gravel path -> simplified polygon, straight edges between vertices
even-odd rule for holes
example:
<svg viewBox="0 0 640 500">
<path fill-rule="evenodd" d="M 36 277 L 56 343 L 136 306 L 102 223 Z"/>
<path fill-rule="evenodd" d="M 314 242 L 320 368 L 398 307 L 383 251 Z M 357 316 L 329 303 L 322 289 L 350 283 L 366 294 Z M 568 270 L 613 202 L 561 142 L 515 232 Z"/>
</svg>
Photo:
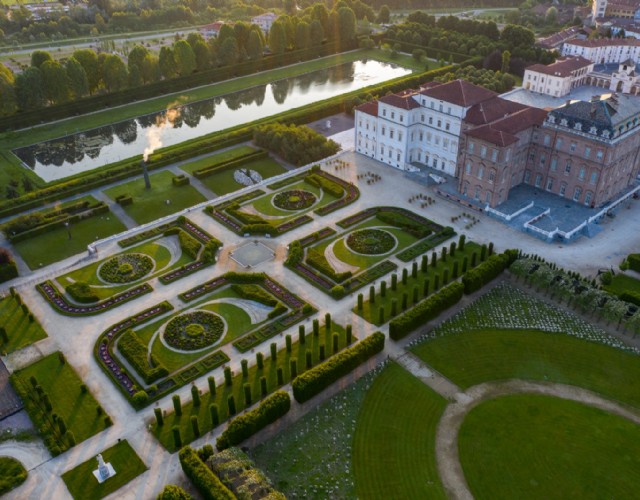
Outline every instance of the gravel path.
<svg viewBox="0 0 640 500">
<path fill-rule="evenodd" d="M 337 274 L 348 272 L 352 272 L 354 274 L 361 269 L 357 266 L 350 265 L 339 259 L 335 254 L 334 249 L 334 245 L 341 240 L 336 240 L 330 244 L 326 247 L 324 252 L 324 256 L 329 264 Z"/>
</svg>

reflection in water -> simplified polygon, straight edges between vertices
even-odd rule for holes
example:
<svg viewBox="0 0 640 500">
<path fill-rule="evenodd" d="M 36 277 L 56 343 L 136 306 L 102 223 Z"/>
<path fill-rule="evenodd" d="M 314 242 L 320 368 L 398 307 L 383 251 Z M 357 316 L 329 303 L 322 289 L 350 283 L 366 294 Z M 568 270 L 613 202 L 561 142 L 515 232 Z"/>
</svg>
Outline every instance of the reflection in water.
<svg viewBox="0 0 640 500">
<path fill-rule="evenodd" d="M 77 173 L 89 170 L 143 153 L 156 138 L 165 147 L 207 134 L 256 120 L 407 74 L 409 70 L 376 61 L 359 61 L 313 72 L 296 77 L 276 81 L 268 85 L 261 85 L 215 98 L 174 107 L 169 110 L 142 116 L 122 122 L 22 148 L 13 151 L 23 162 L 45 181 L 57 180 Z M 154 141 L 153 149 L 161 146 Z"/>
</svg>

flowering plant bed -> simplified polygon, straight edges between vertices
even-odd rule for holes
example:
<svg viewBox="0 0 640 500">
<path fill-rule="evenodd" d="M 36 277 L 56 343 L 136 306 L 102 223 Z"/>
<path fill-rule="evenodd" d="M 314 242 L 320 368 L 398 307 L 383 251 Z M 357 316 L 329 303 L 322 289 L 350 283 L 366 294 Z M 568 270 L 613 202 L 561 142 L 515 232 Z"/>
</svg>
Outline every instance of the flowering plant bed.
<svg viewBox="0 0 640 500">
<path fill-rule="evenodd" d="M 198 350 L 214 344 L 221 338 L 224 333 L 225 327 L 224 323 L 218 315 L 204 311 L 195 311 L 174 317 L 166 326 L 163 335 L 164 340 L 171 346 L 181 350 Z"/>
<path fill-rule="evenodd" d="M 308 191 L 296 189 L 297 190 L 290 190 L 277 193 L 273 198 L 273 204 L 278 208 L 285 210 L 293 210 L 291 211 L 302 210 L 310 207 L 317 201 L 317 197 L 312 193 Z"/>
<path fill-rule="evenodd" d="M 129 253 L 112 257 L 101 265 L 98 271 L 100 278 L 107 282 L 120 284 L 133 282 L 138 280 L 148 274 L 153 269 L 154 263 L 152 259 L 146 255 L 137 253 Z"/>
<path fill-rule="evenodd" d="M 347 238 L 346 243 L 347 247 L 356 252 L 368 255 L 384 254 L 389 252 L 396 244 L 395 238 L 389 233 L 383 230 L 377 229 L 364 229 L 350 233 Z"/>
<path fill-rule="evenodd" d="M 206 243 L 210 240 L 214 239 L 213 236 L 184 216 L 180 216 L 173 221 L 166 223 L 124 239 L 118 241 L 118 245 L 123 248 L 126 248 L 134 245 L 146 240 L 156 237 L 165 233 L 172 228 L 179 228 L 185 231 L 197 239 L 202 243 Z"/>
</svg>

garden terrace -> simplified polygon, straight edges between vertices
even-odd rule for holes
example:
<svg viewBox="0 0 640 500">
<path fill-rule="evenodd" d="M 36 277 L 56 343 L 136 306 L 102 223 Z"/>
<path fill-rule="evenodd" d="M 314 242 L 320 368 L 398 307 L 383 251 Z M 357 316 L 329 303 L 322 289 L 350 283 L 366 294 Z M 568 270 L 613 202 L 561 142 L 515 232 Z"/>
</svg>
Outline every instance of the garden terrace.
<svg viewBox="0 0 640 500">
<path fill-rule="evenodd" d="M 147 293 L 151 293 L 153 289 L 149 284 L 145 283 L 115 295 L 103 301 L 89 305 L 79 305 L 71 303 L 60 293 L 55 285 L 50 281 L 46 281 L 37 285 L 36 288 L 52 307 L 60 313 L 71 316 L 82 316 L 99 314 L 127 302 L 135 299 Z"/>
<path fill-rule="evenodd" d="M 38 430 L 51 454 L 55 456 L 112 425 L 111 420 L 91 394 L 75 371 L 66 361 L 61 352 L 55 352 L 16 372 L 10 376 L 11 383 L 22 400 L 31 420 Z"/>
<path fill-rule="evenodd" d="M 251 393 L 251 402 L 256 403 L 292 380 L 291 371 L 291 362 L 295 360 L 297 375 L 322 362 L 322 350 L 327 360 L 336 353 L 333 350 L 334 334 L 337 334 L 338 353 L 348 346 L 346 328 L 331 321 L 329 330 L 325 325 L 318 325 L 317 331 L 304 332 L 305 343 L 300 344 L 300 333 L 290 341 L 290 350 L 286 347 L 275 352 L 275 360 L 270 352 L 256 354 L 255 362 L 244 361 L 240 364 L 246 365 L 246 372 L 230 373 L 230 385 L 224 379 L 218 383 L 213 379 L 216 388 L 214 396 L 210 391 L 201 391 L 199 405 L 194 405 L 193 401 L 181 404 L 182 414 L 177 416 L 174 410 L 165 416 L 161 425 L 156 421 L 153 425 L 152 431 L 165 448 L 172 452 L 178 451 L 173 438 L 173 426 L 179 426 L 182 444 L 188 444 L 196 438 L 191 425 L 191 415 L 198 417 L 200 436 L 216 427 L 212 420 L 210 405 L 217 404 L 218 422 L 222 423 L 232 416 L 229 412 L 228 397 L 233 396 L 237 415 L 250 405 L 246 405 L 245 394 L 245 385 L 249 385 Z M 262 357 L 262 368 L 258 363 L 257 355 Z M 263 390 L 262 383 L 266 383 L 266 394 Z M 309 356 L 311 365 L 306 364 Z M 351 342 L 357 340 L 352 335 Z"/>
</svg>

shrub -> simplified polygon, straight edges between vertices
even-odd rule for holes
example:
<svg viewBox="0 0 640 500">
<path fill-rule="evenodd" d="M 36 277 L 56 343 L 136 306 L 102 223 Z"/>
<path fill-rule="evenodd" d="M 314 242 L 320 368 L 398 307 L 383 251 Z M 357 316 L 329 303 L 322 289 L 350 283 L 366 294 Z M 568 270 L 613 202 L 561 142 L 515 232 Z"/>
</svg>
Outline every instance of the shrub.
<svg viewBox="0 0 640 500">
<path fill-rule="evenodd" d="M 627 262 L 629 266 L 630 269 L 636 271 L 636 272 L 640 272 L 640 253 L 636 253 L 632 254 L 629 254 L 627 258 Z"/>
<path fill-rule="evenodd" d="M 276 123 L 254 127 L 254 140 L 257 145 L 270 150 L 297 166 L 305 165 L 332 155 L 339 151 L 340 146 L 332 140 L 327 139 L 319 133 L 306 126 L 287 125 Z"/>
<path fill-rule="evenodd" d="M 188 493 L 178 486 L 169 484 L 164 487 L 164 488 L 160 494 L 156 498 L 156 500 L 190 500 L 193 498 Z"/>
<path fill-rule="evenodd" d="M 147 384 L 149 384 L 159 379 L 168 375 L 168 371 L 163 365 L 156 361 L 153 355 L 151 355 L 151 362 L 155 366 L 150 366 L 148 360 L 148 352 L 147 347 L 139 338 L 133 330 L 128 330 L 120 336 L 118 343 L 118 349 L 123 356 L 131 365 Z"/>
<path fill-rule="evenodd" d="M 335 300 L 338 300 L 344 297 L 346 292 L 344 286 L 340 285 L 336 285 L 330 289 L 330 294 Z"/>
<path fill-rule="evenodd" d="M 197 259 L 201 246 L 200 242 L 184 230 L 180 230 L 178 234 L 180 246 L 182 251 L 187 255 L 193 259 Z"/>
<path fill-rule="evenodd" d="M 512 258 L 508 252 L 500 254 L 496 254 L 489 257 L 477 267 L 468 271 L 463 275 L 462 280 L 465 294 L 469 294 L 475 292 L 495 278 L 507 268 L 512 263 Z"/>
<path fill-rule="evenodd" d="M 79 303 L 85 304 L 86 303 L 94 303 L 99 301 L 99 297 L 95 294 L 93 290 L 87 283 L 79 281 L 66 286 L 65 290 L 73 300 Z"/>
<path fill-rule="evenodd" d="M 234 500 L 235 496 L 226 487 L 219 479 L 206 465 L 199 457 L 198 455 L 191 447 L 187 446 L 180 450 L 179 455 L 180 463 L 184 472 L 201 494 L 207 500 Z"/>
<path fill-rule="evenodd" d="M 426 322 L 435 318 L 442 312 L 458 302 L 463 297 L 464 287 L 460 282 L 454 282 L 437 293 L 423 300 L 409 310 L 392 320 L 389 325 L 389 331 L 390 337 L 394 340 L 399 340 Z"/>
<path fill-rule="evenodd" d="M 149 397 L 146 391 L 144 390 L 140 390 L 135 393 L 132 397 L 133 402 L 135 405 L 140 407 L 145 405 L 148 401 Z"/>
<path fill-rule="evenodd" d="M 226 429 L 217 440 L 216 446 L 219 451 L 223 450 L 231 446 L 235 446 L 284 415 L 290 410 L 291 402 L 289 395 L 284 391 L 278 391 L 262 401 L 258 407 L 232 420 Z"/>
<path fill-rule="evenodd" d="M 296 400 L 301 403 L 307 401 L 343 376 L 350 372 L 362 363 L 383 350 L 385 339 L 384 334 L 376 332 L 352 347 L 348 348 L 332 357 L 328 360 L 295 378 L 292 383 L 293 393 Z"/>
<path fill-rule="evenodd" d="M 182 174 L 181 175 L 175 176 L 172 179 L 172 184 L 177 187 L 182 186 L 188 185 L 190 184 L 190 180 L 186 175 Z"/>
</svg>

